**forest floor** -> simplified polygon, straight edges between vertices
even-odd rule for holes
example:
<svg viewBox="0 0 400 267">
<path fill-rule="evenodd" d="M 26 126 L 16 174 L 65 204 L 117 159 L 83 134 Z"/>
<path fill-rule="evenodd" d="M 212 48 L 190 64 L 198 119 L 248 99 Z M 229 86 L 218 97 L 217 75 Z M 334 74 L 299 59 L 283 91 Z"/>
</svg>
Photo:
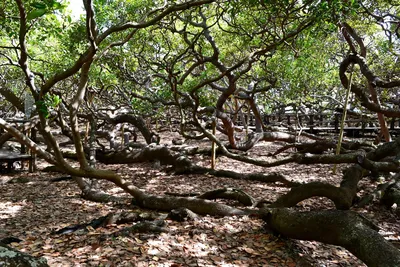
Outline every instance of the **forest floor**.
<svg viewBox="0 0 400 267">
<path fill-rule="evenodd" d="M 205 216 L 198 220 L 185 222 L 166 221 L 169 232 L 158 234 L 133 234 L 122 237 L 111 237 L 111 234 L 128 225 L 111 225 L 103 228 L 89 229 L 87 233 L 78 232 L 60 235 L 51 234 L 53 231 L 76 224 L 87 223 L 98 217 L 123 210 L 140 211 L 137 207 L 130 204 L 130 197 L 120 189 L 107 182 L 100 182 L 101 189 L 110 194 L 126 198 L 124 202 L 117 205 L 112 203 L 106 204 L 95 203 L 81 199 L 79 188 L 71 181 L 51 183 L 50 179 L 62 176 L 62 174 L 41 171 L 47 164 L 38 160 L 38 172 L 32 173 L 20 171 L 0 174 L 0 239 L 11 236 L 23 240 L 18 243 L 12 243 L 11 246 L 35 256 L 42 256 L 46 258 L 50 266 L 166 266 L 170 267 L 189 266 L 366 266 L 343 248 L 310 241 L 289 240 L 275 235 L 266 230 L 261 220 L 249 217 L 226 217 L 220 218 Z M 269 184 L 258 182 L 234 180 L 229 178 L 219 178 L 208 175 L 177 175 L 169 174 L 162 168 L 154 168 L 154 163 L 142 163 L 122 165 L 98 165 L 99 168 L 112 170 L 129 179 L 137 186 L 148 192 L 156 194 L 175 193 L 201 193 L 223 187 L 240 188 L 258 200 L 263 199 L 271 201 L 291 189 L 278 183 Z M 321 181 L 339 185 L 342 177 L 341 172 L 346 166 L 340 166 L 336 175 L 332 174 L 333 165 L 305 165 L 289 164 L 267 169 L 233 161 L 224 157 L 218 157 L 217 168 L 245 173 L 256 172 L 270 173 L 275 172 L 281 173 L 291 180 L 300 182 Z M 354 209 L 381 227 L 381 234 L 392 240 L 399 239 L 400 220 L 396 216 L 376 203 L 363 209 Z M 287 156 L 290 151 L 281 154 L 274 158 L 269 156 L 284 144 L 282 143 L 261 142 L 249 152 L 250 156 L 272 160 Z M 324 198 L 312 198 L 299 204 L 295 209 L 304 210 L 333 209 L 333 204 Z M 373 190 L 378 182 L 366 179 L 360 183 L 359 194 L 361 196 Z M 192 159 L 199 165 L 209 166 L 209 157 L 197 156 Z M 162 139 L 162 143 L 170 144 L 173 134 Z M 198 145 L 197 141 L 190 141 L 188 145 Z"/>
</svg>

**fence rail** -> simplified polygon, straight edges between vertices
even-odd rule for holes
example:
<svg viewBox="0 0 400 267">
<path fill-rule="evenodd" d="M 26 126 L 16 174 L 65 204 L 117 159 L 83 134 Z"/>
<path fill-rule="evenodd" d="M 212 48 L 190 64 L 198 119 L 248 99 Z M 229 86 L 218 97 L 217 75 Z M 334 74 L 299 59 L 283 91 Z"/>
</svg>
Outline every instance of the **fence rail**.
<svg viewBox="0 0 400 267">
<path fill-rule="evenodd" d="M 287 128 L 295 128 L 313 133 L 328 132 L 339 132 L 342 113 L 335 113 L 333 114 L 300 114 L 296 116 L 296 114 L 265 114 L 261 116 L 264 124 L 267 126 L 271 126 Z M 345 121 L 344 131 L 348 134 L 356 136 L 371 132 L 379 132 L 380 127 L 378 121 L 370 116 L 363 116 L 359 117 L 349 116 Z M 245 115 L 236 117 L 235 124 L 239 126 L 243 126 L 247 125 L 253 127 L 255 126 L 255 115 Z M 391 132 L 395 134 L 400 134 L 400 118 L 390 118 L 387 122 L 388 127 Z"/>
</svg>

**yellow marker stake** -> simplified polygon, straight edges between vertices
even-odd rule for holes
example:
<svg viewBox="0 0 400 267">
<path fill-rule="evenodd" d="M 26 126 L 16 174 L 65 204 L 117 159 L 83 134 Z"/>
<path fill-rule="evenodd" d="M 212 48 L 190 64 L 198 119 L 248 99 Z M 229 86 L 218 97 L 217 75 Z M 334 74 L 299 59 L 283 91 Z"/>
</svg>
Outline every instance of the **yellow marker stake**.
<svg viewBox="0 0 400 267">
<path fill-rule="evenodd" d="M 353 64 L 351 65 L 350 74 L 348 88 L 346 94 L 344 109 L 341 123 L 340 130 L 339 138 L 336 150 L 336 155 L 340 154 L 341 145 L 343 137 L 344 127 L 344 123 L 346 118 L 347 112 L 347 107 L 349 99 L 349 95 L 351 90 L 352 77 L 353 71 Z M 333 174 L 336 174 L 337 164 L 335 164 L 333 168 Z"/>
<path fill-rule="evenodd" d="M 213 169 L 215 169 L 216 165 L 216 144 L 213 140 L 212 145 L 212 150 L 211 167 Z M 213 119 L 212 124 L 212 133 L 215 137 L 216 133 L 216 121 L 217 120 Z"/>
</svg>

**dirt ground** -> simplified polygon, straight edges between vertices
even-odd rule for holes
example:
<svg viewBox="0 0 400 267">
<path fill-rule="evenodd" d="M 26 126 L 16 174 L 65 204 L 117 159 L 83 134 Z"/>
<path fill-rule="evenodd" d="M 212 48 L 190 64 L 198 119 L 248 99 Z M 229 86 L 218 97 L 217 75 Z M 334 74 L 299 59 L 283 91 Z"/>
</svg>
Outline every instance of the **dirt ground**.
<svg viewBox="0 0 400 267">
<path fill-rule="evenodd" d="M 78 187 L 71 181 L 51 183 L 50 179 L 62 176 L 58 173 L 50 173 L 41 171 L 48 165 L 39 159 L 37 172 L 16 171 L 12 173 L 2 173 L 0 177 L 0 239 L 11 236 L 23 240 L 10 245 L 34 256 L 44 256 L 51 266 L 226 266 L 366 266 L 343 248 L 316 242 L 291 240 L 272 234 L 265 229 L 261 220 L 247 217 L 234 217 L 218 218 L 206 216 L 197 221 L 185 222 L 175 222 L 167 219 L 168 233 L 156 234 L 133 234 L 123 237 L 112 238 L 108 235 L 128 225 L 111 225 L 105 228 L 89 229 L 88 233 L 75 233 L 60 235 L 51 234 L 53 231 L 75 224 L 86 223 L 95 218 L 123 210 L 140 210 L 130 203 L 130 196 L 109 182 L 101 182 L 100 186 L 107 193 L 127 198 L 122 204 L 102 204 L 90 202 L 82 199 Z M 148 192 L 156 194 L 175 193 L 200 193 L 218 188 L 229 187 L 242 189 L 257 199 L 272 201 L 290 189 L 278 183 L 270 184 L 213 177 L 209 175 L 177 175 L 169 174 L 162 168 L 155 168 L 152 163 L 122 165 L 107 165 L 97 164 L 99 168 L 113 170 L 128 179 L 132 180 L 135 185 Z M 267 169 L 233 161 L 220 156 L 217 160 L 217 168 L 246 173 L 257 171 L 266 173 L 279 172 L 291 180 L 300 182 L 321 181 L 339 185 L 341 178 L 341 171 L 347 166 L 339 166 L 338 174 L 332 175 L 332 165 L 303 165 L 291 164 Z M 365 208 L 356 210 L 381 227 L 381 234 L 390 240 L 399 242 L 400 219 L 376 203 Z M 262 142 L 248 152 L 251 156 L 268 160 L 276 160 L 269 155 L 283 145 L 279 143 Z M 320 197 L 301 202 L 296 208 L 300 210 L 333 209 L 333 203 Z M 374 189 L 378 182 L 366 179 L 360 185 L 359 197 Z M 210 166 L 210 157 L 196 156 L 193 160 L 199 165 Z M 173 134 L 162 140 L 162 144 L 169 144 Z M 290 151 L 278 155 L 277 159 L 287 156 Z M 197 145 L 196 141 L 190 141 L 184 145 Z"/>
</svg>

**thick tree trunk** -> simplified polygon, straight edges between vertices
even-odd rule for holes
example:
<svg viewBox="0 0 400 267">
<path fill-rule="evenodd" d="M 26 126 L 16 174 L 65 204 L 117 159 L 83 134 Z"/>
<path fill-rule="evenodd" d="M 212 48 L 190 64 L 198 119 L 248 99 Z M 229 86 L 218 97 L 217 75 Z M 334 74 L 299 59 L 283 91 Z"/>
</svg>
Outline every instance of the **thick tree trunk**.
<svg viewBox="0 0 400 267">
<path fill-rule="evenodd" d="M 325 243 L 341 246 L 347 249 L 358 258 L 371 267 L 387 267 L 400 266 L 400 251 L 381 236 L 377 231 L 377 227 L 365 218 L 352 211 L 322 211 L 300 212 L 294 211 L 287 209 L 263 209 L 261 212 L 262 218 L 267 222 L 269 227 L 274 231 L 284 236 L 291 238 L 305 240 L 313 240 Z"/>
</svg>

